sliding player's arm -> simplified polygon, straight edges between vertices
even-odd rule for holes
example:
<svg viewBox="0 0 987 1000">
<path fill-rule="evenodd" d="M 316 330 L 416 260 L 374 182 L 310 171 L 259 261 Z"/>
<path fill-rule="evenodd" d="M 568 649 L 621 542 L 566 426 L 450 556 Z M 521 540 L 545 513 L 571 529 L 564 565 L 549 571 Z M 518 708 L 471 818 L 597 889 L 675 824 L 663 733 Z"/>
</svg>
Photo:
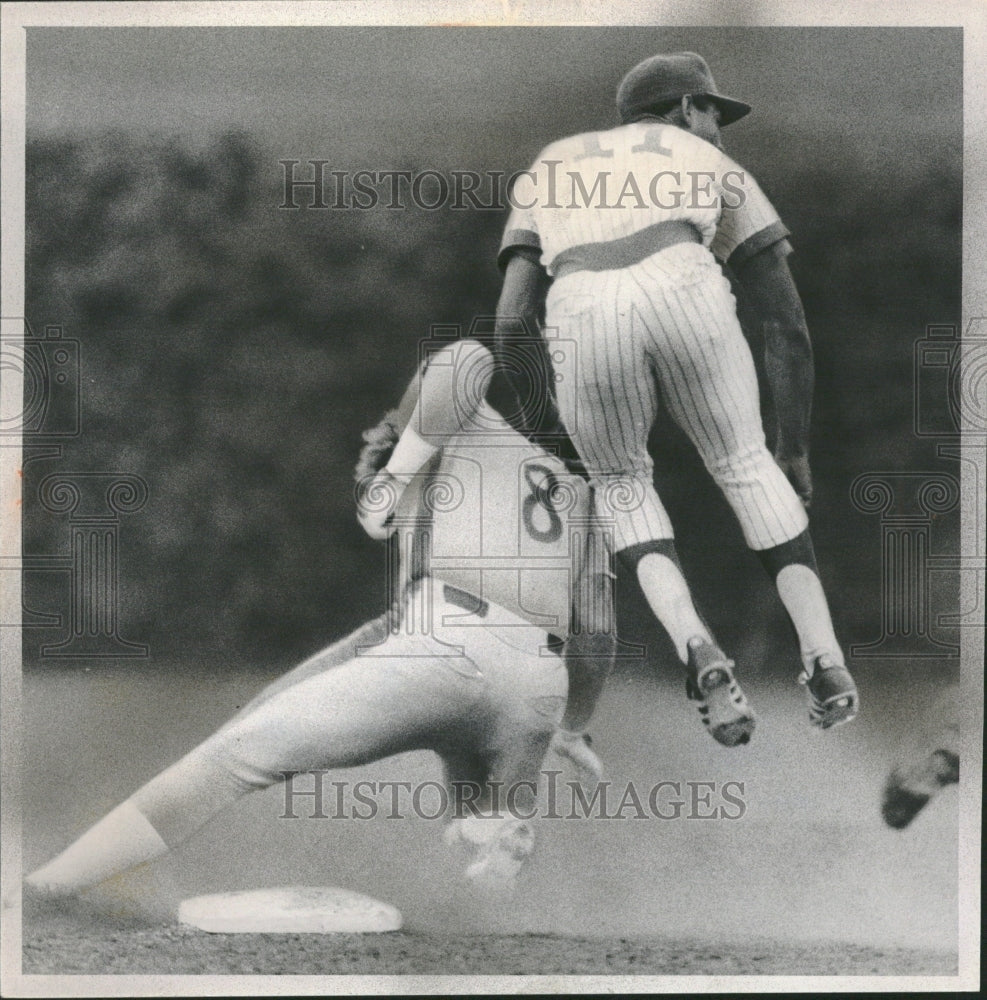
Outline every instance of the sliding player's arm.
<svg viewBox="0 0 987 1000">
<path fill-rule="evenodd" d="M 382 470 L 390 458 L 404 428 L 408 425 L 420 395 L 421 380 L 426 364 L 422 364 L 413 376 L 403 394 L 397 408 L 387 411 L 375 426 L 363 432 L 363 444 L 354 472 L 354 477 L 359 488 L 367 485 L 377 473 Z"/>
<path fill-rule="evenodd" d="M 394 518 L 405 490 L 414 478 L 429 467 L 449 438 L 476 425 L 476 418 L 488 388 L 493 371 L 493 358 L 489 351 L 476 340 L 463 340 L 451 344 L 432 354 L 423 370 L 406 392 L 394 422 L 395 430 L 402 424 L 397 442 L 382 468 L 359 485 L 358 518 L 365 531 L 373 538 L 386 539 L 394 531 Z"/>
</svg>

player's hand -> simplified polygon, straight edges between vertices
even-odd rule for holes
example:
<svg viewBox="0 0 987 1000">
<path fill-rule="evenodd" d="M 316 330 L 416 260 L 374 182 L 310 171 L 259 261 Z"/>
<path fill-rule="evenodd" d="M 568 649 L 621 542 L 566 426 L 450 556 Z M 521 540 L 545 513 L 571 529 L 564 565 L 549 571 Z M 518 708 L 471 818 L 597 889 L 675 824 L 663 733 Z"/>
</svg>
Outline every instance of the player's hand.
<svg viewBox="0 0 987 1000">
<path fill-rule="evenodd" d="M 576 767 L 581 781 L 594 784 L 602 780 L 604 772 L 602 761 L 592 749 L 590 736 L 584 732 L 573 732 L 558 728 L 552 736 L 551 748 L 557 755 L 569 761 Z"/>
<path fill-rule="evenodd" d="M 811 504 L 813 495 L 813 488 L 811 471 L 808 456 L 803 454 L 789 457 L 776 456 L 776 461 L 794 488 L 805 508 L 809 508 Z"/>
<path fill-rule="evenodd" d="M 406 485 L 384 468 L 373 476 L 358 484 L 357 513 L 359 522 L 369 536 L 377 540 L 387 540 L 395 530 L 394 514 Z"/>
</svg>

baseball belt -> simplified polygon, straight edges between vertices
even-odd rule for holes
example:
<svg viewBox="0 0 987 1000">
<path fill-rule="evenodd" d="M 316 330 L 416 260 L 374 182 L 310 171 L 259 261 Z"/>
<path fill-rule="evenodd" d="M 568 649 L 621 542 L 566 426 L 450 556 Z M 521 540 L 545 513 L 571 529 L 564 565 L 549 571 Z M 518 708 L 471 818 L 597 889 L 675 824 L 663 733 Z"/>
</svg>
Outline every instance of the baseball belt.
<svg viewBox="0 0 987 1000">
<path fill-rule="evenodd" d="M 581 270 L 595 272 L 621 269 L 631 266 L 664 249 L 682 243 L 702 243 L 702 238 L 698 230 L 691 223 L 680 220 L 670 220 L 653 224 L 626 236 L 610 241 L 577 245 L 561 252 L 553 260 L 550 268 L 556 280 Z"/>
<path fill-rule="evenodd" d="M 447 602 L 481 618 L 485 618 L 489 614 L 490 606 L 487 601 L 470 592 L 448 584 L 443 584 L 443 597 Z M 551 633 L 546 633 L 548 646 L 553 648 L 557 647 L 561 648 L 563 641 L 560 637 Z"/>
</svg>

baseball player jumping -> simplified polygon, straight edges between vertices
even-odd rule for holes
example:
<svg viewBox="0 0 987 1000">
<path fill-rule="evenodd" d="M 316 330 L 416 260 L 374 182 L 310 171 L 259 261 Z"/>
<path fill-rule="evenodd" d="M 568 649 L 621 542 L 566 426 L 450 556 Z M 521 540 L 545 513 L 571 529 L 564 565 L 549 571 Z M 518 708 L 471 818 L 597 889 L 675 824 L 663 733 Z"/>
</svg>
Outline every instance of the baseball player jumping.
<svg viewBox="0 0 987 1000">
<path fill-rule="evenodd" d="M 621 125 L 563 139 L 547 146 L 514 186 L 511 212 L 499 253 L 505 279 L 498 308 L 498 337 L 517 337 L 519 328 L 535 329 L 543 309 L 546 329 L 575 344 L 579 374 L 573 379 L 557 368 L 554 378 L 560 415 L 600 497 L 621 495 L 626 501 L 617 508 L 616 546 L 623 561 L 634 568 L 645 595 L 687 667 L 689 689 L 721 743 L 746 742 L 754 719 L 733 678 L 732 668 L 695 610 L 675 552 L 672 524 L 653 486 L 653 464 L 645 445 L 661 400 L 695 445 L 740 522 L 746 543 L 759 554 L 798 633 L 811 722 L 824 729 L 851 720 L 858 710 L 858 694 L 837 640 L 815 561 L 806 512 L 812 493 L 807 444 L 813 376 L 811 346 L 799 297 L 788 267 L 788 232 L 752 176 L 722 152 L 720 129 L 749 113 L 750 106 L 718 93 L 706 61 L 692 52 L 653 56 L 630 70 L 616 92 Z M 778 417 L 775 456 L 765 446 L 754 362 L 738 320 L 733 295 L 718 261 L 730 266 L 757 311 L 765 340 L 766 373 Z"/>
<path fill-rule="evenodd" d="M 484 887 L 509 888 L 533 847 L 532 809 L 541 763 L 550 744 L 597 780 L 602 768 L 581 735 L 609 671 L 614 647 L 609 544 L 593 518 L 590 486 L 582 478 L 568 474 L 563 464 L 513 431 L 483 398 L 493 359 L 477 341 L 463 340 L 437 351 L 406 394 L 400 409 L 367 434 L 359 469 L 360 521 L 373 538 L 396 536 L 404 578 L 399 613 L 374 620 L 270 685 L 219 731 L 129 797 L 55 858 L 26 878 L 26 895 L 52 899 L 74 894 L 165 853 L 248 792 L 268 787 L 297 772 L 357 766 L 405 751 L 431 748 L 443 761 L 453 813 L 446 840 L 462 844 L 472 856 L 466 878 Z M 508 790 L 506 801 L 493 798 L 495 789 Z"/>
</svg>

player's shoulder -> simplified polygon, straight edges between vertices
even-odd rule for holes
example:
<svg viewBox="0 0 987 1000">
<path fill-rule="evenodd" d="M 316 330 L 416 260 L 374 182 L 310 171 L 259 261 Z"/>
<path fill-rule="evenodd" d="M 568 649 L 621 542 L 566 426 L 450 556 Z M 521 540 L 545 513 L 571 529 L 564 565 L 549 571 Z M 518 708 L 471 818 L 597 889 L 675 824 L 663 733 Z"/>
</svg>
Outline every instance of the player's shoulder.
<svg viewBox="0 0 987 1000">
<path fill-rule="evenodd" d="M 536 162 L 541 163 L 554 160 L 564 160 L 577 156 L 582 156 L 587 149 L 600 148 L 606 148 L 605 140 L 617 131 L 616 127 L 611 129 L 590 130 L 572 134 L 552 141 L 541 150 Z"/>
<path fill-rule="evenodd" d="M 709 141 L 685 129 L 670 125 L 665 137 L 669 143 L 674 145 L 677 151 L 690 157 L 731 166 L 737 166 L 732 158 L 721 148 Z"/>
</svg>

